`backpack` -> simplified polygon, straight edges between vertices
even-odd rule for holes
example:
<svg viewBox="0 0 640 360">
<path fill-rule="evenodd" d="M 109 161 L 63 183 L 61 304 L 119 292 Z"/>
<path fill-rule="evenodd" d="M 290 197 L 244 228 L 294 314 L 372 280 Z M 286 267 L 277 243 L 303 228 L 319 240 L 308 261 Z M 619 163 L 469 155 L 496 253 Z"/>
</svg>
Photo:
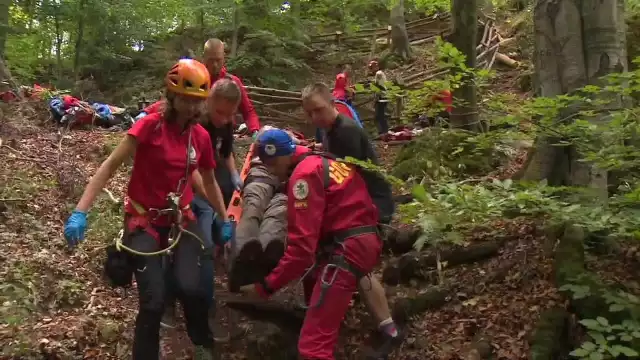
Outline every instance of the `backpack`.
<svg viewBox="0 0 640 360">
<path fill-rule="evenodd" d="M 361 121 L 355 108 L 346 103 L 346 102 L 339 100 L 334 100 L 334 101 L 339 112 L 350 117 L 351 118 L 358 124 L 360 128 L 363 128 L 363 125 Z"/>
<path fill-rule="evenodd" d="M 323 181 L 325 190 L 330 186 L 330 175 L 329 160 L 339 161 L 333 154 L 324 152 L 312 151 L 301 155 L 299 162 L 303 161 L 307 157 L 313 155 L 321 156 L 323 160 Z M 379 222 L 386 223 L 390 221 L 391 214 L 385 213 L 384 206 L 380 205 L 381 198 L 373 195 L 371 185 L 367 180 L 363 173 L 363 169 L 359 166 L 355 164 L 350 164 L 355 166 L 356 170 L 363 178 L 367 187 L 367 190 L 378 211 L 379 218 Z M 393 205 L 393 200 L 389 199 L 391 202 Z"/>
</svg>

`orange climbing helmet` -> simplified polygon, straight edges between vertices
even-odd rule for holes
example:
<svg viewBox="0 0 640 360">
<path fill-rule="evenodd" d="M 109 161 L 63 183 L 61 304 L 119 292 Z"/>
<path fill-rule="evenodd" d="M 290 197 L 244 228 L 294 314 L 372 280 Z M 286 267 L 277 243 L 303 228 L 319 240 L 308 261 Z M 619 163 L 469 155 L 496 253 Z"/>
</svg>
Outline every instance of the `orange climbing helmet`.
<svg viewBox="0 0 640 360">
<path fill-rule="evenodd" d="M 197 97 L 206 98 L 209 94 L 211 86 L 211 81 L 209 73 L 205 65 L 193 59 L 181 59 L 169 70 L 165 78 L 166 85 L 168 90 L 174 93 Z"/>
</svg>

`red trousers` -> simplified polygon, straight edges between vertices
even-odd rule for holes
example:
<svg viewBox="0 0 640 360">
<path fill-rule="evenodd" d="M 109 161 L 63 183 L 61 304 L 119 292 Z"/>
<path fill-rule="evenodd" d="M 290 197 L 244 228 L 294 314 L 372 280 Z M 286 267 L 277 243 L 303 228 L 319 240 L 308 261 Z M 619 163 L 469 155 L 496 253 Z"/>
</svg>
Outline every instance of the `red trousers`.
<svg viewBox="0 0 640 360">
<path fill-rule="evenodd" d="M 307 311 L 299 337 L 298 348 L 300 358 L 307 360 L 334 360 L 334 349 L 338 339 L 340 327 L 353 296 L 357 289 L 357 280 L 355 275 L 347 270 L 339 269 L 334 283 L 327 291 L 321 304 L 316 307 L 321 293 L 321 283 L 320 276 L 326 264 L 321 264 L 317 270 L 305 278 L 303 282 L 305 299 L 310 307 Z M 366 253 L 358 254 L 359 262 L 363 265 L 360 270 L 364 273 L 370 273 L 378 262 L 382 247 L 382 242 L 377 240 L 377 244 L 365 247 Z M 333 275 L 333 269 L 326 274 L 326 281 L 330 280 Z"/>
</svg>

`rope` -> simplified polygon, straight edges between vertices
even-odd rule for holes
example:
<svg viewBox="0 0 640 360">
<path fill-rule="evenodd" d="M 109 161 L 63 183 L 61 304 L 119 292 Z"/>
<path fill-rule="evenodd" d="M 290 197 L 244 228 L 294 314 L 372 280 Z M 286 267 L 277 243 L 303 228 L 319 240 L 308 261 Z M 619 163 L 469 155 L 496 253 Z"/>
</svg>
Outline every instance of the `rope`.
<svg viewBox="0 0 640 360">
<path fill-rule="evenodd" d="M 131 248 L 123 244 L 124 232 L 125 231 L 121 231 L 122 235 L 118 239 L 116 242 L 116 249 L 119 251 L 124 250 L 132 254 L 140 256 L 152 256 L 161 255 L 167 253 L 177 246 L 183 235 L 185 233 L 194 237 L 200 242 L 203 249 L 206 247 L 202 239 L 196 234 L 186 229 L 180 225 L 176 225 L 179 231 L 177 236 L 175 240 L 167 247 L 161 250 L 147 253 L 138 251 Z"/>
</svg>

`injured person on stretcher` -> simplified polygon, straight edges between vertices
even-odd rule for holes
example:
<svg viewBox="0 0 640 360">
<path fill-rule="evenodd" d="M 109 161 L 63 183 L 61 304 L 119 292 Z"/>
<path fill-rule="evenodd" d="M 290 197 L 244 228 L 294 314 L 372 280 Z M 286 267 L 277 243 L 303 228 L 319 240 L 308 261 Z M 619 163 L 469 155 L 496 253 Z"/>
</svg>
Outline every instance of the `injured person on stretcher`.
<svg viewBox="0 0 640 360">
<path fill-rule="evenodd" d="M 287 232 L 287 197 L 284 185 L 274 174 L 270 173 L 257 155 L 253 154 L 250 165 L 250 169 L 245 179 L 241 195 L 242 212 L 236 228 L 235 239 L 231 244 L 231 254 L 229 287 L 231 291 L 237 291 L 240 286 L 252 283 L 268 274 L 277 264 L 285 251 Z M 303 147 L 304 141 L 303 136 L 292 132 L 288 132 L 298 147 L 298 152 L 307 152 L 307 148 Z M 265 125 L 258 134 L 274 128 Z"/>
</svg>

